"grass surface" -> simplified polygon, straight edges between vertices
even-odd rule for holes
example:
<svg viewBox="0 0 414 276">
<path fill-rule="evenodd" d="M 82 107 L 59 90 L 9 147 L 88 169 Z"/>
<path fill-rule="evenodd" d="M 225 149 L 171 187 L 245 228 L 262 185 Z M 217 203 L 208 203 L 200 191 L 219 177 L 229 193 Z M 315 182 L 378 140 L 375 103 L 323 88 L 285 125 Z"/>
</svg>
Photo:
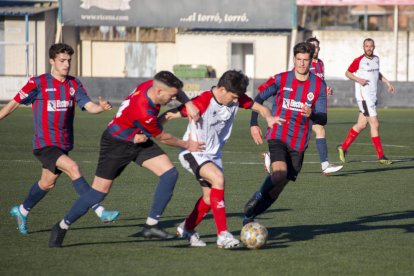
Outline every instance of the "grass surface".
<svg viewBox="0 0 414 276">
<path fill-rule="evenodd" d="M 62 249 L 49 249 L 47 245 L 51 226 L 63 217 L 77 197 L 68 177 L 62 174 L 55 187 L 31 212 L 28 225 L 30 234 L 23 238 L 16 229 L 16 222 L 9 217 L 10 207 L 22 202 L 32 184 L 39 178 L 41 167 L 31 152 L 32 122 L 31 109 L 21 108 L 0 123 L 0 275 L 47 275 L 51 274 L 88 275 L 104 274 L 165 275 L 414 275 L 414 110 L 379 110 L 381 125 L 380 131 L 385 154 L 396 162 L 390 166 L 379 165 L 367 129 L 348 150 L 348 162 L 340 173 L 326 177 L 321 174 L 319 161 L 313 137 L 307 152 L 302 172 L 295 183 L 291 182 L 274 205 L 257 220 L 269 229 L 269 240 L 264 248 L 254 251 L 242 247 L 231 250 L 218 250 L 215 245 L 216 238 L 213 218 L 209 214 L 198 228 L 200 235 L 209 245 L 205 248 L 189 248 L 186 240 L 158 241 L 129 236 L 141 230 L 148 212 L 157 178 L 148 171 L 131 164 L 116 181 L 104 204 L 107 209 L 118 209 L 122 213 L 116 224 L 102 225 L 92 211 L 73 225 L 67 235 Z M 250 113 L 241 109 L 236 119 L 232 136 L 223 153 L 226 179 L 226 201 L 229 231 L 239 237 L 243 205 L 260 184 L 265 175 L 259 152 L 267 149 L 265 145 L 255 146 L 250 138 L 248 125 Z M 71 157 L 79 163 L 87 179 L 93 178 L 97 160 L 100 134 L 116 111 L 96 116 L 77 111 L 75 123 L 76 142 Z M 163 147 L 177 166 L 180 176 L 174 195 L 162 219 L 162 226 L 174 233 L 175 228 L 192 209 L 200 194 L 199 186 L 190 174 L 183 170 L 178 162 L 176 148 Z M 335 146 L 342 142 L 357 117 L 356 109 L 330 109 L 327 137 L 331 162 L 339 163 Z M 177 119 L 165 128 L 179 136 L 183 134 L 186 121 Z"/>
</svg>

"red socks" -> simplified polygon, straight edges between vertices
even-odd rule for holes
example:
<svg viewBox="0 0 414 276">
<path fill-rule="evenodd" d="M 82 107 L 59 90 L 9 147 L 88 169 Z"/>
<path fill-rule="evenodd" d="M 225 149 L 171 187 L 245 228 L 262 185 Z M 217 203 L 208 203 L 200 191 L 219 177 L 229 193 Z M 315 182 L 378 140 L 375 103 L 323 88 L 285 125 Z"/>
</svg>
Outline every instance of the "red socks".
<svg viewBox="0 0 414 276">
<path fill-rule="evenodd" d="M 185 227 L 186 229 L 191 231 L 195 229 L 198 224 L 202 221 L 206 214 L 210 211 L 211 207 L 211 206 L 206 204 L 202 197 L 200 197 L 200 198 L 195 205 L 195 206 L 191 214 L 186 218 L 185 223 Z"/>
<path fill-rule="evenodd" d="M 349 131 L 347 136 L 345 140 L 342 145 L 342 149 L 345 151 L 348 149 L 351 144 L 352 144 L 359 134 L 360 133 L 356 132 L 352 127 Z"/>
<path fill-rule="evenodd" d="M 381 141 L 379 136 L 375 137 L 371 137 L 371 139 L 377 153 L 378 159 L 379 159 L 384 156 L 383 150 L 382 147 Z"/>
<path fill-rule="evenodd" d="M 212 188 L 210 194 L 210 198 L 211 206 L 217 230 L 218 235 L 219 234 L 223 231 L 227 231 L 226 218 L 226 213 L 224 201 L 224 190 L 220 190 L 218 189 Z"/>
</svg>

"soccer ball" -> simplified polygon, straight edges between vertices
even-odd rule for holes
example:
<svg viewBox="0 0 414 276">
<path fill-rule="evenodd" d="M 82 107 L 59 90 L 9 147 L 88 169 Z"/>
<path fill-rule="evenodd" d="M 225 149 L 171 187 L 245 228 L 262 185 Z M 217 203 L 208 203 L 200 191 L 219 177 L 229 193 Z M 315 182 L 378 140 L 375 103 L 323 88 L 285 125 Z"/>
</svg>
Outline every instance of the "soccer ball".
<svg viewBox="0 0 414 276">
<path fill-rule="evenodd" d="M 257 222 L 251 222 L 243 226 L 240 234 L 241 240 L 246 247 L 250 249 L 258 249 L 262 247 L 266 242 L 268 236 L 268 232 L 266 228 L 262 225 Z"/>
</svg>

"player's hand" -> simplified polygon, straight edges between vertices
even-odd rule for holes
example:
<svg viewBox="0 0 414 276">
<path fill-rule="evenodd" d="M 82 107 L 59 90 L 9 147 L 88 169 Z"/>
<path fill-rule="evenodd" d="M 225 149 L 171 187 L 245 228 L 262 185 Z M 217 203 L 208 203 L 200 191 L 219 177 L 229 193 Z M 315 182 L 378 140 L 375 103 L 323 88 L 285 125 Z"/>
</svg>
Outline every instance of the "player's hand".
<svg viewBox="0 0 414 276">
<path fill-rule="evenodd" d="M 395 90 L 393 86 L 394 85 L 390 85 L 392 84 L 388 82 L 387 85 L 388 92 L 392 94 L 395 93 Z"/>
<path fill-rule="evenodd" d="M 200 117 L 199 114 L 200 112 L 198 108 L 190 101 L 188 101 L 185 105 L 187 112 L 188 119 L 191 121 L 192 120 L 196 122 L 198 121 Z"/>
<path fill-rule="evenodd" d="M 179 112 L 167 112 L 165 115 L 165 119 L 168 120 L 180 118 L 181 116 Z"/>
<path fill-rule="evenodd" d="M 358 83 L 363 86 L 368 85 L 369 85 L 369 80 L 363 79 L 358 79 Z"/>
<path fill-rule="evenodd" d="M 191 152 L 200 152 L 204 150 L 205 148 L 205 144 L 204 142 L 196 141 L 192 140 L 190 136 L 188 142 L 187 140 L 187 145 L 186 149 L 190 151 Z"/>
<path fill-rule="evenodd" d="M 258 126 L 251 126 L 250 129 L 251 136 L 254 142 L 258 145 L 263 143 L 262 134 L 261 128 Z"/>
<path fill-rule="evenodd" d="M 111 110 L 112 108 L 112 106 L 109 101 L 107 101 L 101 97 L 99 95 L 99 104 L 103 110 Z"/>
<path fill-rule="evenodd" d="M 327 94 L 328 96 L 332 96 L 333 94 L 333 89 L 329 86 L 327 86 Z"/>
<path fill-rule="evenodd" d="M 301 109 L 302 114 L 306 117 L 309 118 L 311 115 L 312 111 L 311 107 L 307 106 L 309 105 L 304 104 Z"/>
<path fill-rule="evenodd" d="M 137 134 L 134 136 L 133 143 L 137 144 L 139 143 L 143 143 L 147 141 L 148 139 L 148 137 L 146 135 L 142 134 Z"/>
<path fill-rule="evenodd" d="M 280 125 L 281 125 L 286 122 L 286 120 L 282 118 L 278 117 L 280 116 L 273 117 L 275 116 L 271 116 L 267 118 L 266 119 L 267 123 L 269 128 L 272 128 L 275 124 Z"/>
</svg>

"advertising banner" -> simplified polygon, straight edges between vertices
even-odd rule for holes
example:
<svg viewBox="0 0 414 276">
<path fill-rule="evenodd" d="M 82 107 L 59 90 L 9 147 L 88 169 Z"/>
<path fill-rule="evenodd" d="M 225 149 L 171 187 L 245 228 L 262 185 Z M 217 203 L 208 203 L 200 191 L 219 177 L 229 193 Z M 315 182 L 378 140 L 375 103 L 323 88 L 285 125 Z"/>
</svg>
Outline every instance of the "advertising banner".
<svg viewBox="0 0 414 276">
<path fill-rule="evenodd" d="M 292 29 L 293 21 L 296 12 L 295 0 L 207 0 L 133 0 L 62 0 L 62 21 L 65 25 L 78 26 L 128 26 L 151 27 L 176 27 L 210 29 Z"/>
</svg>

